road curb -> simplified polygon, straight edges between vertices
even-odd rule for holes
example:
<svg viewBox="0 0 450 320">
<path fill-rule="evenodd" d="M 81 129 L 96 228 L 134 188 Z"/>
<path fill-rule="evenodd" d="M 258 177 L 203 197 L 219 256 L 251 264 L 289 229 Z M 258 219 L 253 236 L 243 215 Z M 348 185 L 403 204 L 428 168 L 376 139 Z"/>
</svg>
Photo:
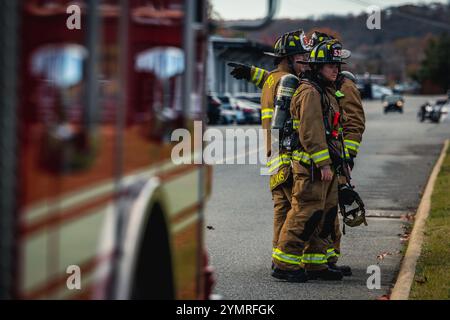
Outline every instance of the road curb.
<svg viewBox="0 0 450 320">
<path fill-rule="evenodd" d="M 442 148 L 441 153 L 435 165 L 429 178 L 423 195 L 415 216 L 415 222 L 410 237 L 407 249 L 400 268 L 400 271 L 390 297 L 391 300 L 408 300 L 415 273 L 416 264 L 421 252 L 421 248 L 423 243 L 425 223 L 430 211 L 431 203 L 431 197 L 437 177 L 442 165 L 449 144 L 449 140 L 446 140 Z"/>
</svg>

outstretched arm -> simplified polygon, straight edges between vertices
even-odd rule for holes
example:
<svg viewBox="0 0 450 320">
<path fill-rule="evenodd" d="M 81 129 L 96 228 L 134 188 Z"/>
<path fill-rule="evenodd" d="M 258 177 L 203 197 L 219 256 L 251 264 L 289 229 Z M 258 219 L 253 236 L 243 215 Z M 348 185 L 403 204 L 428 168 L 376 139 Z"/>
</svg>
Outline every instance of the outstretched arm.
<svg viewBox="0 0 450 320">
<path fill-rule="evenodd" d="M 259 88 L 262 89 L 267 78 L 270 72 L 264 69 L 249 65 L 235 62 L 231 62 L 227 65 L 233 68 L 230 73 L 233 77 L 239 80 L 243 79 L 247 81 L 252 83 Z"/>
</svg>

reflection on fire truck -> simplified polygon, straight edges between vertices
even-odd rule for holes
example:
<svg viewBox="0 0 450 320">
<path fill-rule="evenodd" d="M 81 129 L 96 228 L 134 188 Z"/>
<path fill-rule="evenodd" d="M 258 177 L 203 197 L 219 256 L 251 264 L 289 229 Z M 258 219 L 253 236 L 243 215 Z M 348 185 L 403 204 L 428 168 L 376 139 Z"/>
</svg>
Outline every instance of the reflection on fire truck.
<svg viewBox="0 0 450 320">
<path fill-rule="evenodd" d="M 14 209 L 11 215 L 13 231 L 9 233 L 9 242 L 15 245 L 0 252 L 9 266 L 2 266 L 2 297 L 38 299 L 93 298 L 167 298 L 190 299 L 207 298 L 211 292 L 212 280 L 203 245 L 202 209 L 210 188 L 211 170 L 203 165 L 174 165 L 170 158 L 171 151 L 170 132 L 176 128 L 193 129 L 193 120 L 203 120 L 204 70 L 206 35 L 206 2 L 177 0 L 151 1 L 78 1 L 82 14 L 81 30 L 68 30 L 66 8 L 73 2 L 68 0 L 27 0 L 4 6 L 3 15 L 13 15 L 18 32 L 15 46 L 16 102 L 12 107 L 16 121 L 16 173 L 14 181 L 7 181 L 15 186 Z M 68 266 L 80 266 L 81 276 L 81 290 L 69 290 L 66 284 Z M 187 44 L 193 52 L 186 55 Z"/>
</svg>

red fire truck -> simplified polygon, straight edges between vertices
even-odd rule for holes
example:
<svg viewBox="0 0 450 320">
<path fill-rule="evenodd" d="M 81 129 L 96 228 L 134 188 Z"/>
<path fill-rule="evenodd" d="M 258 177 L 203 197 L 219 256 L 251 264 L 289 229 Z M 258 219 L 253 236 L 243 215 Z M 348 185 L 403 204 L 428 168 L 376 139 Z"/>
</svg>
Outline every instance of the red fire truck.
<svg viewBox="0 0 450 320">
<path fill-rule="evenodd" d="M 47 299 L 125 299 L 133 298 L 204 299 L 210 295 L 213 283 L 203 244 L 203 207 L 211 188 L 211 169 L 204 165 L 175 165 L 171 160 L 171 132 L 177 128 L 185 128 L 192 132 L 194 120 L 204 120 L 206 43 L 207 39 L 207 2 L 184 0 L 24 0 L 20 1 L 1 1 L 0 102 L 1 106 L 0 229 L 0 298 Z M 68 20 L 75 11 L 68 11 L 68 7 L 75 4 L 80 10 L 80 28 L 70 28 Z M 69 285 L 74 276 L 79 276 L 79 286 L 74 288 Z M 201 151 L 202 145 L 194 145 L 192 156 Z"/>
</svg>

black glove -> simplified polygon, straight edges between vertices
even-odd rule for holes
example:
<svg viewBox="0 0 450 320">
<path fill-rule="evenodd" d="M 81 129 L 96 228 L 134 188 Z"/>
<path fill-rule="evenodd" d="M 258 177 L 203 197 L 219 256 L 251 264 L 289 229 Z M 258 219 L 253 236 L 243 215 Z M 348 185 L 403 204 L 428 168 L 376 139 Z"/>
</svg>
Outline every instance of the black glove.
<svg viewBox="0 0 450 320">
<path fill-rule="evenodd" d="M 240 79 L 244 79 L 248 81 L 250 81 L 251 77 L 251 66 L 244 64 L 232 62 L 228 63 L 228 66 L 232 67 L 233 69 L 230 73 L 233 77 L 240 80 Z"/>
</svg>

